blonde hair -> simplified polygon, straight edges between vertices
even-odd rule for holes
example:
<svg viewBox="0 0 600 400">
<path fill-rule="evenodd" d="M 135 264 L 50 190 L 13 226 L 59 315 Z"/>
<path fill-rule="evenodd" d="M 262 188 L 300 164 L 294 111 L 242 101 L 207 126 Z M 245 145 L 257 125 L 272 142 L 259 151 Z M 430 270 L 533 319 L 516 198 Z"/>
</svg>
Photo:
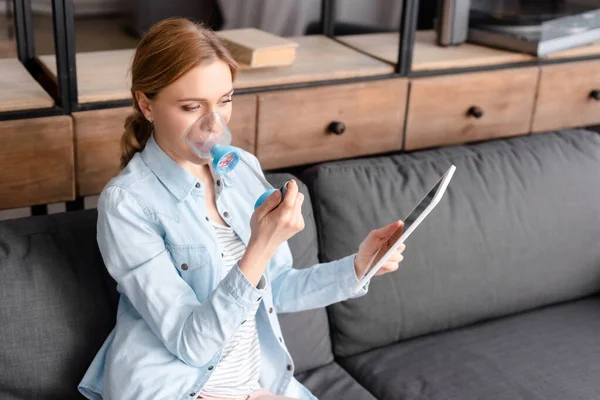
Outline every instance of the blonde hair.
<svg viewBox="0 0 600 400">
<path fill-rule="evenodd" d="M 150 99 L 154 98 L 159 91 L 173 82 L 190 70 L 199 65 L 209 64 L 216 60 L 224 61 L 229 67 L 234 79 L 239 68 L 235 60 L 214 32 L 199 24 L 183 18 L 169 18 L 154 25 L 142 38 L 137 47 L 131 68 L 131 92 L 133 99 L 133 113 L 127 117 L 124 126 L 125 130 L 121 139 L 121 169 L 125 167 L 135 154 L 143 150 L 152 133 L 153 126 L 144 116 L 135 97 L 135 92 L 139 91 L 143 93 Z"/>
</svg>

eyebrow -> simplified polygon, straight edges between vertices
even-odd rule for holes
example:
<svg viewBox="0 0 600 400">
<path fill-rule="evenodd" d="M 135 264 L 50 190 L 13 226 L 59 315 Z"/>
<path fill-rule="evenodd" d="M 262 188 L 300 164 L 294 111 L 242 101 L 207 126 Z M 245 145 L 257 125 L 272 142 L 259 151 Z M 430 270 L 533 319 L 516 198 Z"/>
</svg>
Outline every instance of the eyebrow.
<svg viewBox="0 0 600 400">
<path fill-rule="evenodd" d="M 193 101 L 207 101 L 207 99 L 203 98 L 186 98 L 178 100 L 178 102 Z M 220 97 L 223 97 L 228 96 L 233 94 L 234 90 L 235 89 L 231 89 L 230 91 L 225 94 Z"/>
</svg>

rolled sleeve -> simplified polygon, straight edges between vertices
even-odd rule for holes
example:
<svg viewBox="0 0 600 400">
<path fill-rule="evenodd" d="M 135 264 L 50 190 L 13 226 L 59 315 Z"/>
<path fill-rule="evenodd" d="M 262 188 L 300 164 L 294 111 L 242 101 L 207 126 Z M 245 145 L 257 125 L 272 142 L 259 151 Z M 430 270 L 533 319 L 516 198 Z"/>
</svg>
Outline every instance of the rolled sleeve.
<svg viewBox="0 0 600 400">
<path fill-rule="evenodd" d="M 239 267 L 239 264 L 236 263 L 223 280 L 223 283 L 230 293 L 233 298 L 244 307 L 249 307 L 256 302 L 261 300 L 267 289 L 266 279 L 262 276 L 257 286 L 253 286 L 252 284 L 243 273 Z"/>
<path fill-rule="evenodd" d="M 369 280 L 362 286 L 358 292 L 354 293 L 354 289 L 359 280 L 356 274 L 354 264 L 355 254 L 339 259 L 338 270 L 338 281 L 340 285 L 340 289 L 346 298 L 357 298 L 365 295 L 368 291 L 370 280 Z"/>
</svg>

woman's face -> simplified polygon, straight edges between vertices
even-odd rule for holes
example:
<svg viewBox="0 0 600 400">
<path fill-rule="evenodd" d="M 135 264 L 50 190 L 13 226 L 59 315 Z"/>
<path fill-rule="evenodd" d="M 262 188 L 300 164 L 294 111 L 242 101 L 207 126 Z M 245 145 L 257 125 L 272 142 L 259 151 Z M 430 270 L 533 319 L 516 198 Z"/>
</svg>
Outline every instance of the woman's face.
<svg viewBox="0 0 600 400">
<path fill-rule="evenodd" d="M 163 150 L 177 162 L 182 163 L 205 164 L 209 160 L 200 158 L 191 151 L 184 139 L 184 134 L 189 127 L 202 116 L 212 112 L 219 112 L 223 121 L 227 124 L 231 118 L 233 88 L 231 72 L 228 65 L 220 59 L 209 64 L 195 67 L 178 79 L 158 92 L 152 100 L 148 100 L 142 93 L 136 93 L 140 107 L 145 116 L 153 119 L 156 140 Z"/>
</svg>

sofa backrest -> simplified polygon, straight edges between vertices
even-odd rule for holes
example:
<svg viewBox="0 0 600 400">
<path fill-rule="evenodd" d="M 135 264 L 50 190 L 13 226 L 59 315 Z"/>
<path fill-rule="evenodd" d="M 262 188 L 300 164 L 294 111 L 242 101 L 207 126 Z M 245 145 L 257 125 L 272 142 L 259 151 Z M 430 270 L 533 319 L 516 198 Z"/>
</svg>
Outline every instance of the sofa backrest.
<svg viewBox="0 0 600 400">
<path fill-rule="evenodd" d="M 309 187 L 318 228 L 320 259 L 324 262 L 352 254 L 370 230 L 405 217 L 450 165 L 457 165 L 456 173 L 440 203 L 407 241 L 404 261 L 395 273 L 373 278 L 367 296 L 328 307 L 335 356 L 348 356 L 413 337 L 593 294 L 600 290 L 600 135 L 590 131 L 570 130 L 390 156 L 327 163 L 309 169 L 302 177 Z"/>
<path fill-rule="evenodd" d="M 107 272 L 96 244 L 96 210 L 83 211 L 5 221 L 0 223 L 0 398 L 9 400 L 24 399 L 80 399 L 77 389 L 77 385 L 98 350 L 114 325 L 118 297 L 114 282 Z"/>
</svg>

